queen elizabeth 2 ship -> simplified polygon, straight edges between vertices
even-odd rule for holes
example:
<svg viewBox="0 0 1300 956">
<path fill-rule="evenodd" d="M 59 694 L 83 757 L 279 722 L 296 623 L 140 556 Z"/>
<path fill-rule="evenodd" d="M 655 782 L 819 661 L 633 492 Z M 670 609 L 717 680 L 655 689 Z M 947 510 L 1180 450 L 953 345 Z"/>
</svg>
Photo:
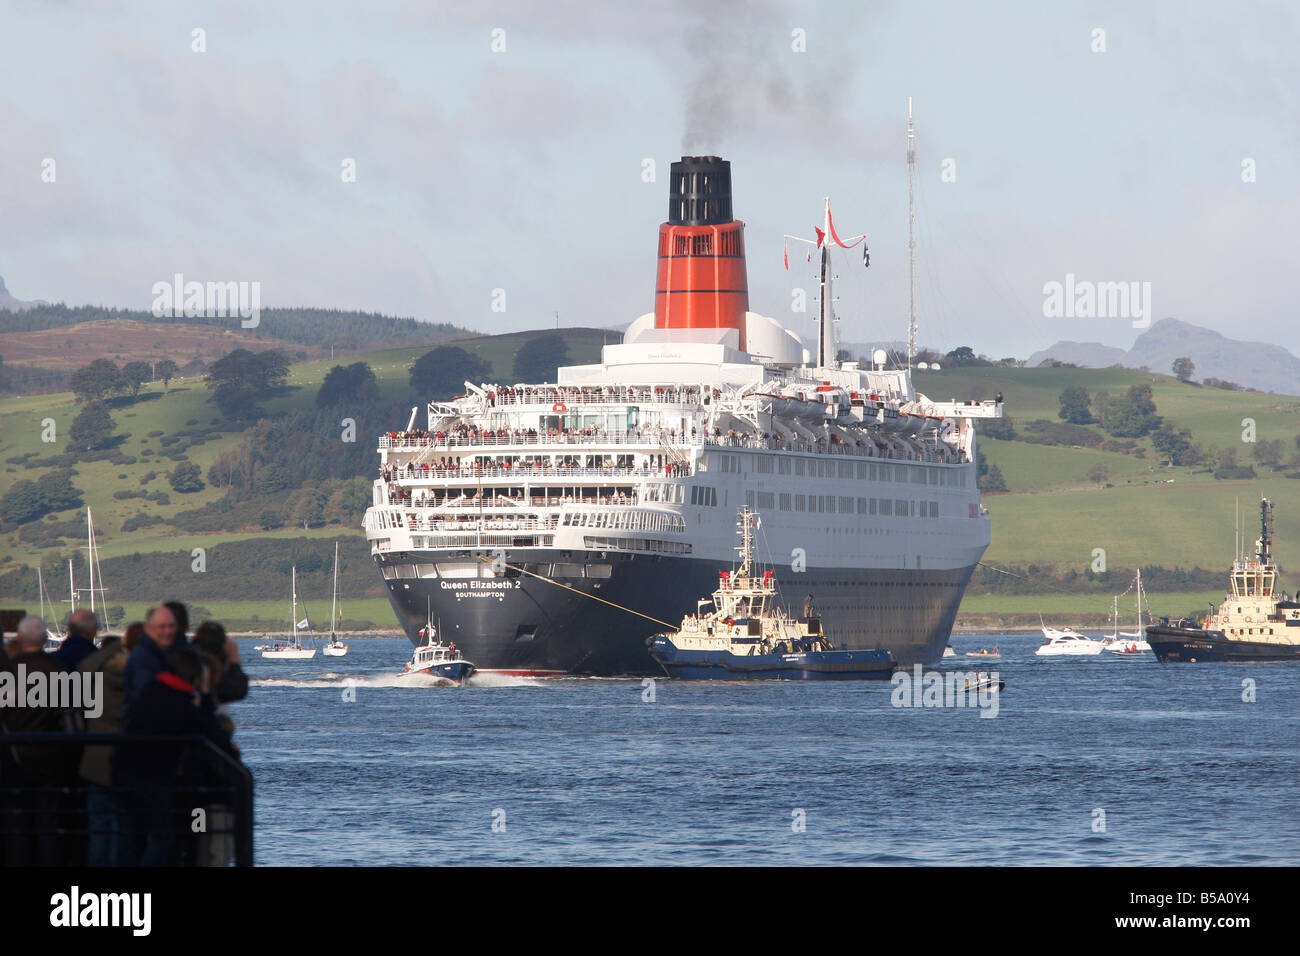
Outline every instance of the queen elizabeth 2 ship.
<svg viewBox="0 0 1300 956">
<path fill-rule="evenodd" d="M 730 163 L 715 157 L 686 157 L 672 164 L 668 221 L 660 227 L 655 309 L 632 323 L 621 343 L 604 346 L 599 364 L 559 368 L 556 383 L 467 383 L 464 397 L 428 404 L 426 428 L 386 434 L 378 442 L 382 466 L 363 525 L 393 608 L 414 644 L 430 606 L 445 632 L 482 671 L 531 675 L 657 673 L 645 643 L 663 620 L 681 620 L 730 564 L 735 514 L 746 505 L 762 516 L 761 558 L 780 567 L 790 593 L 812 600 L 842 649 L 887 649 L 901 666 L 940 659 L 968 579 L 990 541 L 990 523 L 977 491 L 975 418 L 1001 416 L 997 402 L 932 401 L 912 388 L 910 361 L 893 363 L 878 349 L 868 367 L 836 360 L 830 246 L 854 246 L 838 239 L 828 203 L 813 246 L 819 256 L 819 334 L 815 356 L 774 319 L 749 311 L 742 222 L 733 219 Z"/>
</svg>

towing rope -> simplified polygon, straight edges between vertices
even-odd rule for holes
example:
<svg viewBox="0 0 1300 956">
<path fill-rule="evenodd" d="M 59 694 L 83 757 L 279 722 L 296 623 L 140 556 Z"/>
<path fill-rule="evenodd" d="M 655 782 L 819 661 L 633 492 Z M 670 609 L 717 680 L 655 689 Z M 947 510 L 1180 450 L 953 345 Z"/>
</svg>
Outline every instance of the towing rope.
<svg viewBox="0 0 1300 956">
<path fill-rule="evenodd" d="M 678 626 L 608 600 L 582 591 L 521 567 L 502 562 L 502 565 L 543 581 L 626 612 L 641 617 L 670 628 L 676 629 Z M 479 554 L 478 559 L 480 563 L 489 563 L 487 558 Z"/>
</svg>

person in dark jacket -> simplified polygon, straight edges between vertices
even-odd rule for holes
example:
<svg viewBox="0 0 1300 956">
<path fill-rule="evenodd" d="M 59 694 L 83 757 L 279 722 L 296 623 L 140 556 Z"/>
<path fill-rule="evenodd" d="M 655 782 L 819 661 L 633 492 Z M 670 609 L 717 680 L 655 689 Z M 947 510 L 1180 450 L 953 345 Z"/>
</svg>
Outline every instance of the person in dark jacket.
<svg viewBox="0 0 1300 956">
<path fill-rule="evenodd" d="M 124 673 L 124 711 L 129 713 L 135 698 L 165 667 L 165 654 L 177 641 L 177 623 L 172 611 L 167 606 L 159 606 L 150 610 L 146 618 L 145 632 L 128 659 Z"/>
<path fill-rule="evenodd" d="M 112 745 L 86 745 L 78 771 L 87 788 L 86 800 L 88 823 L 87 865 L 93 867 L 116 866 L 118 857 L 118 839 L 121 828 L 122 805 L 117 793 L 112 790 L 111 767 Z M 131 650 L 135 647 L 143 633 L 143 623 L 135 622 L 127 627 L 122 638 L 106 637 L 100 650 L 84 659 L 79 666 L 79 672 L 100 675 L 102 682 L 102 707 L 99 716 L 85 718 L 85 732 L 95 734 L 116 734 L 122 731 L 123 718 L 124 672 Z"/>
<path fill-rule="evenodd" d="M 68 751 L 49 745 L 26 744 L 4 747 L 0 752 L 0 774 L 6 787 L 18 788 L 0 803 L 0 830 L 3 834 L 3 860 L 5 867 L 64 865 L 64 839 L 57 833 L 60 811 L 66 807 L 58 789 L 70 784 Z M 43 651 L 47 637 L 45 621 L 30 614 L 19 622 L 17 651 L 5 666 L 15 684 L 31 685 L 32 678 L 43 679 L 49 687 L 50 676 L 64 671 L 63 663 Z M 25 733 L 58 732 L 68 730 L 65 712 L 59 701 L 48 701 L 42 706 L 20 706 L 6 697 L 0 699 L 0 732 Z"/>
<path fill-rule="evenodd" d="M 127 812 L 120 844 L 119 863 L 126 866 L 160 866 L 169 864 L 179 826 L 187 828 L 188 820 L 174 820 L 172 794 L 177 788 L 200 786 L 210 782 L 203 752 L 192 744 L 122 744 L 112 755 L 112 777 L 114 786 L 122 789 Z M 125 719 L 124 733 L 138 737 L 203 736 L 232 757 L 237 754 L 216 719 L 213 701 L 207 690 L 210 677 L 197 651 L 184 645 L 171 648 L 166 655 L 167 668 L 140 690 Z"/>
<path fill-rule="evenodd" d="M 91 611 L 83 609 L 74 612 L 69 619 L 66 636 L 52 656 L 60 660 L 67 671 L 76 671 L 82 660 L 96 652 L 95 640 L 98 630 L 98 621 Z"/>
</svg>

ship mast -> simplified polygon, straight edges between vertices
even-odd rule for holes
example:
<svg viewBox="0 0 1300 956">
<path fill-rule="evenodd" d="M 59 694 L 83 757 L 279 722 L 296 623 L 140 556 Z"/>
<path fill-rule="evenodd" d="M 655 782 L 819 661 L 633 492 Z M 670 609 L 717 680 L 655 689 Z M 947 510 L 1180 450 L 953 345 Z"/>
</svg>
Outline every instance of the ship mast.
<svg viewBox="0 0 1300 956">
<path fill-rule="evenodd" d="M 908 97 L 907 155 L 909 212 L 908 218 L 909 286 L 909 313 L 907 366 L 910 371 L 913 366 L 916 353 L 917 327 L 915 308 L 915 241 L 914 232 L 915 214 L 914 191 L 915 153 L 912 98 Z"/>
<path fill-rule="evenodd" d="M 824 197 L 824 219 L 822 227 L 816 229 L 818 239 L 812 240 L 786 234 L 784 238 L 815 246 L 819 249 L 819 296 L 818 341 L 816 363 L 818 368 L 829 369 L 838 367 L 835 351 L 833 325 L 836 320 L 833 311 L 832 273 L 829 249 L 831 242 L 845 249 L 852 248 L 866 239 L 865 235 L 855 236 L 848 240 L 841 240 L 835 232 L 829 205 L 829 197 Z"/>
</svg>

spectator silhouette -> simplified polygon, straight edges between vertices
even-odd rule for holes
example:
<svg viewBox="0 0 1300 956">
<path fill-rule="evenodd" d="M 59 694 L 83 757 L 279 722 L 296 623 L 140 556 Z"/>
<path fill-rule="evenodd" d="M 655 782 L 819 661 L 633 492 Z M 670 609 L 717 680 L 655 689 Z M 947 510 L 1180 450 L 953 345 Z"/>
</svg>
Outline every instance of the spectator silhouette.
<svg viewBox="0 0 1300 956">
<path fill-rule="evenodd" d="M 177 623 L 173 612 L 166 606 L 159 606 L 150 610 L 146 618 L 144 632 L 138 645 L 131 652 L 124 671 L 124 712 L 129 713 L 135 698 L 165 667 L 165 655 L 177 640 Z"/>
<path fill-rule="evenodd" d="M 123 744 L 112 756 L 112 780 L 121 790 L 126 811 L 120 846 L 120 864 L 127 866 L 161 866 L 170 864 L 179 827 L 188 822 L 174 817 L 173 791 L 212 783 L 206 753 L 195 744 L 159 743 L 155 745 Z M 227 754 L 235 756 L 229 737 L 216 721 L 212 698 L 207 692 L 210 677 L 198 651 L 180 644 L 166 652 L 166 668 L 141 689 L 125 717 L 124 733 L 139 737 L 204 736 Z"/>
<path fill-rule="evenodd" d="M 122 805 L 117 793 L 112 789 L 111 759 L 114 748 L 109 745 L 89 745 L 84 750 L 80 766 L 80 775 L 87 787 L 88 844 L 87 865 L 93 867 L 118 866 L 118 846 Z M 112 636 L 106 637 L 100 650 L 84 659 L 79 666 L 80 672 L 102 675 L 102 703 L 100 716 L 85 720 L 85 732 L 111 734 L 122 732 L 126 665 L 131 651 L 139 642 L 144 626 L 140 621 L 129 625 L 122 639 Z"/>
<path fill-rule="evenodd" d="M 83 609 L 73 612 L 68 621 L 67 632 L 58 649 L 52 655 L 61 661 L 67 671 L 76 671 L 83 660 L 96 652 L 95 639 L 98 632 L 98 621 L 91 611 Z"/>
</svg>

